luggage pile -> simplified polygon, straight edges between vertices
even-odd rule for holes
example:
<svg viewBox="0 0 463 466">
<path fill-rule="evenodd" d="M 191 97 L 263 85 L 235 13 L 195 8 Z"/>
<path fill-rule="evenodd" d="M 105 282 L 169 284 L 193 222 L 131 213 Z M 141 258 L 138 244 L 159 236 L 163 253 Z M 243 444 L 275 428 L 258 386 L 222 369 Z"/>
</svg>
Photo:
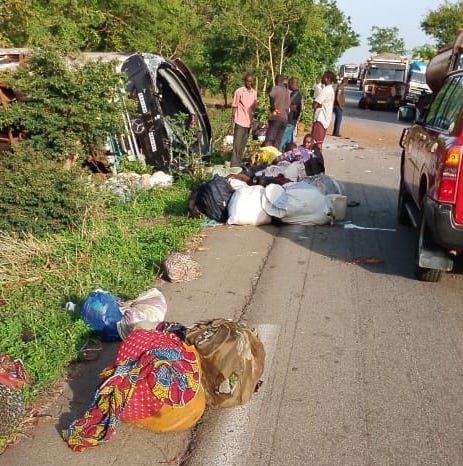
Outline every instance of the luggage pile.
<svg viewBox="0 0 463 466">
<path fill-rule="evenodd" d="M 203 215 L 216 222 L 237 225 L 262 225 L 271 223 L 274 218 L 283 223 L 310 225 L 323 225 L 333 223 L 337 220 L 341 220 L 333 203 L 333 196 L 344 196 L 344 187 L 331 177 L 322 173 L 308 176 L 304 161 L 295 161 L 286 165 L 266 165 L 260 170 L 253 169 L 225 177 L 215 174 L 213 178 L 192 191 L 188 203 L 188 209 L 190 216 L 197 218 Z"/>
<path fill-rule="evenodd" d="M 255 330 L 242 323 L 220 318 L 197 322 L 189 327 L 177 322 L 165 321 L 167 308 L 166 301 L 160 290 L 154 288 L 140 294 L 135 300 L 124 302 L 102 290 L 93 290 L 80 308 L 81 317 L 106 341 L 114 341 L 115 333 L 121 342 L 114 363 L 100 373 L 101 382 L 96 392 L 92 403 L 81 418 L 75 420 L 61 433 L 71 450 L 82 451 L 108 441 L 121 421 L 156 432 L 174 432 L 186 430 L 194 426 L 201 418 L 207 406 L 214 408 L 234 407 L 248 402 L 260 386 L 265 363 L 265 350 Z M 117 321 L 116 306 L 120 316 Z"/>
</svg>

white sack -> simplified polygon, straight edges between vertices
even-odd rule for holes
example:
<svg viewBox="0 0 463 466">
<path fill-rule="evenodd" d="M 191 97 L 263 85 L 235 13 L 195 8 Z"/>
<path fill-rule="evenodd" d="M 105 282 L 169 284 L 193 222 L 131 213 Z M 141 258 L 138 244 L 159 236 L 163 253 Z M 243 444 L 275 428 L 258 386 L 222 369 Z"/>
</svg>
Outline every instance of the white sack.
<svg viewBox="0 0 463 466">
<path fill-rule="evenodd" d="M 229 217 L 227 221 L 228 224 L 243 225 L 258 225 L 269 224 L 271 221 L 271 217 L 266 213 L 262 207 L 262 200 L 265 190 L 264 186 L 256 185 L 254 186 L 244 186 L 234 192 L 231 197 L 228 206 L 228 211 Z"/>
<path fill-rule="evenodd" d="M 293 183 L 287 183 L 283 187 L 273 184 L 268 185 L 265 191 L 262 205 L 265 211 L 270 215 L 280 218 L 282 222 L 286 223 L 308 225 L 323 225 L 331 222 L 333 218 L 333 207 L 332 202 L 315 187 L 305 182 L 297 182 Z"/>
</svg>

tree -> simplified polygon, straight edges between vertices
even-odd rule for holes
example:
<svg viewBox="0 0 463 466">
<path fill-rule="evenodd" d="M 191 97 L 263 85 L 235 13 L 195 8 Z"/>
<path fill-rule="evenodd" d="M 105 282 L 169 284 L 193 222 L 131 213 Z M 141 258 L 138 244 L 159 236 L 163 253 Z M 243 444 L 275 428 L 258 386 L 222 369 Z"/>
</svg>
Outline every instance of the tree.
<svg viewBox="0 0 463 466">
<path fill-rule="evenodd" d="M 437 51 L 436 48 L 431 45 L 427 44 L 425 44 L 419 47 L 415 47 L 411 52 L 411 58 L 416 59 L 428 61 L 433 57 L 435 56 Z"/>
<path fill-rule="evenodd" d="M 0 80 L 23 97 L 14 101 L 6 108 L 0 106 L 0 127 L 10 127 L 24 132 L 26 137 L 23 141 L 15 142 L 14 147 L 24 145 L 50 159 L 61 162 L 75 161 L 80 158 L 80 162 L 95 154 L 107 139 L 109 134 L 124 134 L 123 115 L 129 104 L 122 97 L 121 88 L 127 76 L 116 72 L 116 63 L 90 62 L 82 64 L 72 64 L 57 50 L 33 51 L 17 69 L 3 74 Z"/>
<path fill-rule="evenodd" d="M 369 52 L 378 54 L 386 52 L 399 54 L 400 55 L 405 55 L 406 51 L 404 40 L 397 35 L 399 31 L 397 27 L 383 28 L 376 26 L 371 27 L 372 34 L 367 39 L 370 47 Z"/>
<path fill-rule="evenodd" d="M 463 1 L 459 1 L 452 3 L 445 0 L 444 4 L 435 10 L 430 12 L 421 23 L 420 25 L 424 32 L 436 39 L 436 46 L 439 48 L 450 46 L 454 43 L 458 29 L 463 27 Z"/>
</svg>

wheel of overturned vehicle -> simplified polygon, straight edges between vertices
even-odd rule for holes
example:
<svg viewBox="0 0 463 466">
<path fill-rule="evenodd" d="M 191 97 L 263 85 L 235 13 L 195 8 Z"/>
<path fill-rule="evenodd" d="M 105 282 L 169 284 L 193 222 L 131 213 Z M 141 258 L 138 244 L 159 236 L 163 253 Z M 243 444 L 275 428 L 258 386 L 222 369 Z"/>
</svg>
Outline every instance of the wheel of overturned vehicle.
<svg viewBox="0 0 463 466">
<path fill-rule="evenodd" d="M 420 253 L 432 241 L 426 222 L 425 216 L 422 212 L 420 223 L 420 227 L 418 231 L 418 235 L 416 253 L 416 260 L 415 273 L 416 277 L 419 281 L 430 282 L 438 282 L 442 275 L 442 270 L 429 268 L 419 267 L 419 261 Z"/>
</svg>

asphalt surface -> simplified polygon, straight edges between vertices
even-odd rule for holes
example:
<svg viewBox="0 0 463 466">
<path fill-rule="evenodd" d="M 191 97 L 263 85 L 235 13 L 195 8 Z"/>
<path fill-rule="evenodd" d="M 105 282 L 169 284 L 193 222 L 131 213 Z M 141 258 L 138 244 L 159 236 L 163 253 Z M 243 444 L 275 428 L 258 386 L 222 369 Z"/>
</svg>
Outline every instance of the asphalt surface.
<svg viewBox="0 0 463 466">
<path fill-rule="evenodd" d="M 323 227 L 292 225 L 256 227 L 222 226 L 204 228 L 202 245 L 192 256 L 202 265 L 202 278 L 183 284 L 161 283 L 168 305 L 167 319 L 189 324 L 201 319 L 220 317 L 242 319 L 257 328 L 266 350 L 266 363 L 262 387 L 245 406 L 226 409 L 208 409 L 196 427 L 184 433 L 157 434 L 122 423 L 108 443 L 81 453 L 72 452 L 60 437 L 59 430 L 81 415 L 90 402 L 97 385 L 96 373 L 111 361 L 117 346 L 108 344 L 100 360 L 77 366 L 60 397 L 43 411 L 52 417 L 27 432 L 27 436 L 0 455 L 0 465 L 183 465 L 187 466 L 414 465 L 463 465 L 463 403 L 461 395 L 463 355 L 461 301 L 463 282 L 461 269 L 447 275 L 437 284 L 418 283 L 413 276 L 414 231 L 397 225 L 395 217 L 400 151 L 397 145 L 370 145 L 355 138 L 355 126 L 368 117 L 374 134 L 399 140 L 401 129 L 391 114 L 352 111 L 352 117 L 347 116 L 342 131 L 347 138 L 328 137 L 323 150 L 328 173 L 344 184 L 348 199 L 359 205 L 348 207 L 345 222 Z"/>
</svg>

